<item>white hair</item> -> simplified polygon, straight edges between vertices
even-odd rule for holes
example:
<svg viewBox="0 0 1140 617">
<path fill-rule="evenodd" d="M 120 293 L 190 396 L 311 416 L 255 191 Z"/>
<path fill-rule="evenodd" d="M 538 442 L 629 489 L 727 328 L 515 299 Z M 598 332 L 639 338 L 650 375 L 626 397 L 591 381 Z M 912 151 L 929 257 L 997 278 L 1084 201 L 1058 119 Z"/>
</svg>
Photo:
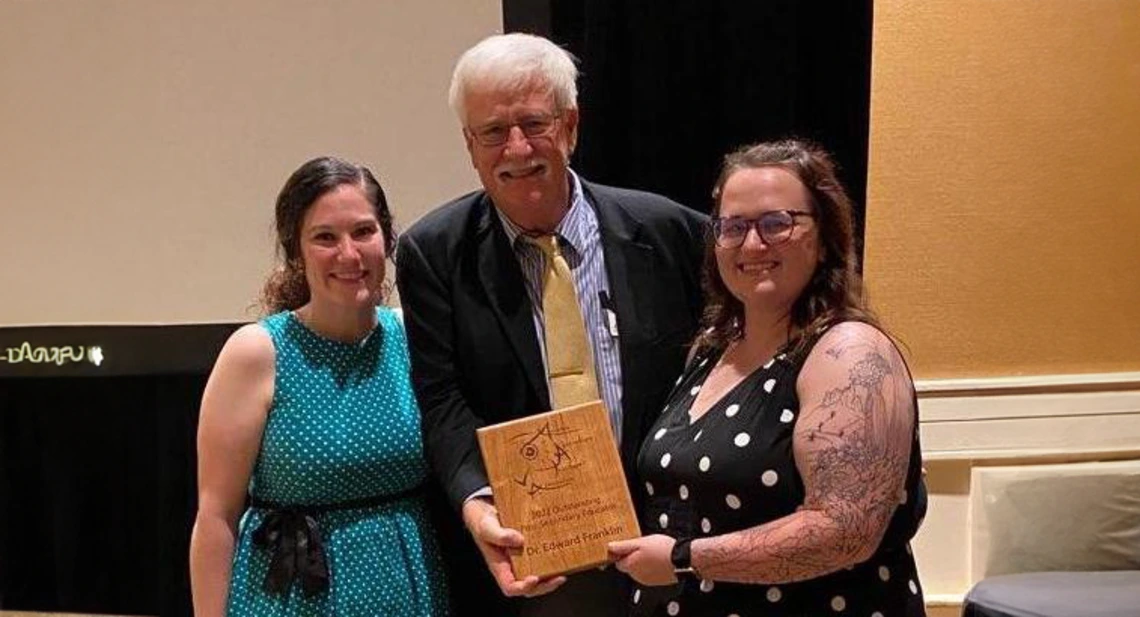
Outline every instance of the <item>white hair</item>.
<svg viewBox="0 0 1140 617">
<path fill-rule="evenodd" d="M 449 90 L 449 104 L 461 123 L 466 123 L 465 97 L 473 87 L 487 88 L 497 91 L 521 90 L 528 87 L 549 88 L 559 110 L 577 109 L 577 92 L 576 81 L 578 74 L 574 56 L 546 38 L 522 33 L 511 33 L 487 37 L 465 52 L 458 60 L 454 70 Z"/>
</svg>

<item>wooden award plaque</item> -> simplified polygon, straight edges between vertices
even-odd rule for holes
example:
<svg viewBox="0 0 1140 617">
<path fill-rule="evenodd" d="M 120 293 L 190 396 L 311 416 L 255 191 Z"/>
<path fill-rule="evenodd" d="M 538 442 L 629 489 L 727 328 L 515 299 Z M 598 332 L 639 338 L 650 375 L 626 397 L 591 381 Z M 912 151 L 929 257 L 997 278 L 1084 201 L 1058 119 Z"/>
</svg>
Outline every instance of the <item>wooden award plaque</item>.
<svg viewBox="0 0 1140 617">
<path fill-rule="evenodd" d="M 478 439 L 502 525 L 521 531 L 526 545 L 511 557 L 513 569 L 517 578 L 533 575 L 545 577 L 588 569 L 608 562 L 606 544 L 611 541 L 640 537 L 640 531 L 606 410 L 600 400 L 478 429 Z"/>
</svg>

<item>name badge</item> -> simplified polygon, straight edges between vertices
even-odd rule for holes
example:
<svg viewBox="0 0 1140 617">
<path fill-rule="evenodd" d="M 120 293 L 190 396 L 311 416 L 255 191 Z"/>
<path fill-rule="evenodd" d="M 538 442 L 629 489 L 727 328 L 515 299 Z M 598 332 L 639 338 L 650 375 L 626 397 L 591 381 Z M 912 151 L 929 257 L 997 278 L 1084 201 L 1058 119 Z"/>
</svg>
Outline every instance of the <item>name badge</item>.
<svg viewBox="0 0 1140 617">
<path fill-rule="evenodd" d="M 617 339 L 619 336 L 616 313 L 610 309 L 606 308 L 604 312 L 610 336 Z"/>
</svg>

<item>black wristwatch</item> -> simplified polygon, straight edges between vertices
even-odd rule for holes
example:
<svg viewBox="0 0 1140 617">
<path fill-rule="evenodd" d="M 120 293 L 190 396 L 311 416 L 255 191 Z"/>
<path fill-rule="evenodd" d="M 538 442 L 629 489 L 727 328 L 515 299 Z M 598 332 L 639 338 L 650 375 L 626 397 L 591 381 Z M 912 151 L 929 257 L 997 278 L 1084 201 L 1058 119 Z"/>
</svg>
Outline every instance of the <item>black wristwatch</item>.
<svg viewBox="0 0 1140 617">
<path fill-rule="evenodd" d="M 674 570 L 674 574 L 679 578 L 691 576 L 696 576 L 696 572 L 693 568 L 691 562 L 691 543 L 694 538 L 685 537 L 676 539 L 676 540 L 671 552 L 671 560 Z"/>
</svg>

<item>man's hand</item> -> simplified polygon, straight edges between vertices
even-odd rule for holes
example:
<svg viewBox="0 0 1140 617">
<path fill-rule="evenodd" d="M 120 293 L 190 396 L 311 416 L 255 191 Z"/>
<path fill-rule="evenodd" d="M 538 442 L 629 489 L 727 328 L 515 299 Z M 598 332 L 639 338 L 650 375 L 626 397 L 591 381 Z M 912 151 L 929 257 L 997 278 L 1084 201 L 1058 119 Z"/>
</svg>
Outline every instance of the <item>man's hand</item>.
<svg viewBox="0 0 1140 617">
<path fill-rule="evenodd" d="M 521 532 L 513 529 L 502 527 L 497 515 L 497 511 L 490 501 L 480 496 L 469 500 L 463 505 L 462 512 L 463 520 L 485 560 L 490 571 L 505 596 L 512 597 L 521 596 L 532 597 L 550 593 L 565 583 L 566 577 L 560 576 L 543 580 L 533 575 L 520 580 L 516 579 L 512 569 L 508 549 L 520 549 L 525 542 Z"/>
<path fill-rule="evenodd" d="M 671 553 L 676 540 L 668 535 L 657 534 L 628 540 L 611 542 L 606 546 L 610 557 L 615 560 L 617 568 L 642 585 L 651 586 L 669 585 L 677 582 L 671 559 Z"/>
</svg>

